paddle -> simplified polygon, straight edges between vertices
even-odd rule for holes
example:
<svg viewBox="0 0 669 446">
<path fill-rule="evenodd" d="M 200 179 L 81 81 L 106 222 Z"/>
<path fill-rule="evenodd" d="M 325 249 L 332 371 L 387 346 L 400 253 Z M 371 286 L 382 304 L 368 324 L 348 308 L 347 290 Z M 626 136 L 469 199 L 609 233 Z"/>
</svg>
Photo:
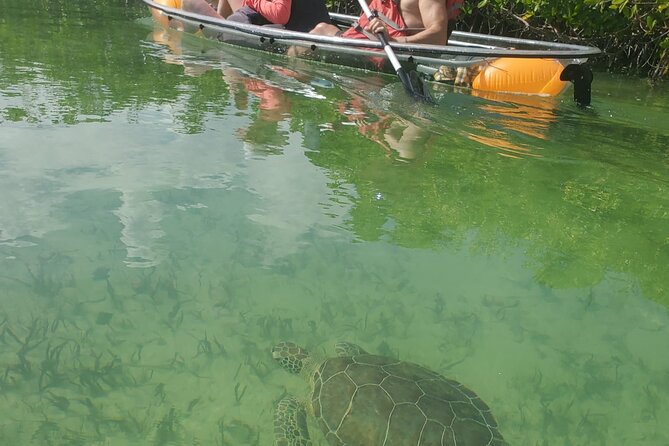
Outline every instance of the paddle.
<svg viewBox="0 0 669 446">
<path fill-rule="evenodd" d="M 411 78 L 407 72 L 403 68 L 390 45 L 386 36 L 383 32 L 378 32 L 377 36 L 379 40 L 383 45 L 386 54 L 408 94 L 415 98 L 428 102 L 434 102 L 433 98 L 428 94 L 415 72 L 413 77 L 419 88 L 417 89 L 412 83 Z M 366 2 L 366 0 L 357 0 L 369 21 L 370 20 L 379 16 L 377 11 L 372 12 Z"/>
</svg>

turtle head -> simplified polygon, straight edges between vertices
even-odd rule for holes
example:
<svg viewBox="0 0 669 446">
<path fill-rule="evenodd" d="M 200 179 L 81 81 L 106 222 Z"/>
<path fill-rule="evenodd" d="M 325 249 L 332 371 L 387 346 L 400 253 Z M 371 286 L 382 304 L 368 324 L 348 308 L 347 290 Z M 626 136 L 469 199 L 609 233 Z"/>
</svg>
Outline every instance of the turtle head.
<svg viewBox="0 0 669 446">
<path fill-rule="evenodd" d="M 272 357 L 279 362 L 282 367 L 291 373 L 298 374 L 302 371 L 305 366 L 310 355 L 306 350 L 294 343 L 283 341 L 274 346 L 272 350 Z"/>
</svg>

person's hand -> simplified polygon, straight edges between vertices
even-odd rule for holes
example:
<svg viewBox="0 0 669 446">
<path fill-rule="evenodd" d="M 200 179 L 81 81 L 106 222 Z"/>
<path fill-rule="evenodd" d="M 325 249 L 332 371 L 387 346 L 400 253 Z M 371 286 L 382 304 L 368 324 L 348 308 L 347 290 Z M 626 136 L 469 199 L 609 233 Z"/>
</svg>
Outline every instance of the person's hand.
<svg viewBox="0 0 669 446">
<path fill-rule="evenodd" d="M 387 29 L 385 23 L 377 17 L 373 17 L 368 23 L 365 27 L 365 31 L 369 32 L 376 35 L 378 33 L 383 33 L 387 35 Z"/>
</svg>

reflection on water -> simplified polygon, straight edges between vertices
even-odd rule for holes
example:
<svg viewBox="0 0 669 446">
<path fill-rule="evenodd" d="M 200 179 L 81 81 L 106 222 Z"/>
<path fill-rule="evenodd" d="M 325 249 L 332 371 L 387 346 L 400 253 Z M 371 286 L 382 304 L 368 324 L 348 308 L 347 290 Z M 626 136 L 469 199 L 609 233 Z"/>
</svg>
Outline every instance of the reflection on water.
<svg viewBox="0 0 669 446">
<path fill-rule="evenodd" d="M 121 226 L 120 241 L 126 249 L 128 265 L 153 266 L 165 259 L 160 240 L 164 233 L 162 222 L 166 209 L 153 195 L 167 187 L 204 189 L 226 187 L 235 173 L 234 169 L 226 166 L 234 165 L 235 157 L 220 151 L 198 150 L 195 160 L 192 152 L 182 150 L 179 143 L 175 141 L 158 145 L 149 142 L 150 130 L 144 135 L 120 136 L 117 131 L 92 124 L 88 127 L 77 131 L 77 137 L 92 144 L 72 144 L 72 132 L 49 129 L 38 131 L 42 136 L 16 129 L 5 132 L 0 138 L 1 143 L 30 148 L 30 157 L 24 156 L 23 150 L 5 151 L 6 170 L 0 180 L 3 188 L 21 191 L 20 195 L 8 194 L 2 204 L 4 209 L 16 209 L 18 212 L 3 212 L 0 218 L 3 239 L 8 241 L 27 236 L 38 236 L 69 227 L 72 216 L 59 210 L 64 204 L 68 196 L 93 190 L 110 190 L 114 196 L 112 212 L 116 215 Z M 163 134 L 156 137 L 164 140 Z"/>
<path fill-rule="evenodd" d="M 3 394 L 1 444 L 271 445 L 273 406 L 287 392 L 304 398 L 309 384 L 284 372 L 271 358 L 270 347 L 281 339 L 295 340 L 319 355 L 334 355 L 333 342 L 351 339 L 370 351 L 423 364 L 471 387 L 490 405 L 509 444 L 666 445 L 669 358 L 663 353 L 668 333 L 667 169 L 660 161 L 668 143 L 663 121 L 668 99 L 646 100 L 643 119 L 600 92 L 591 111 L 573 109 L 569 99 L 483 98 L 448 92 L 435 108 L 408 103 L 400 85 L 392 79 L 272 57 L 186 38 L 130 21 L 113 7 L 105 13 L 127 26 L 95 25 L 70 67 L 47 51 L 31 56 L 14 25 L 47 27 L 53 20 L 35 6 L 33 22 L 21 22 L 23 8 L 5 7 L 18 18 L 0 31 L 5 46 L 0 56 L 0 270 L 0 389 Z M 79 11 L 72 23 L 65 15 L 52 32 L 55 47 L 86 23 L 86 11 Z M 81 56 L 95 52 L 112 40 L 110 59 L 129 61 L 120 69 Z M 309 421 L 314 444 L 326 444 L 313 420 Z"/>
<path fill-rule="evenodd" d="M 564 98 L 542 97 L 475 90 L 459 87 L 439 87 L 452 95 L 454 92 L 485 100 L 478 105 L 477 110 L 483 113 L 470 121 L 462 133 L 472 140 L 484 146 L 497 150 L 500 155 L 511 158 L 540 157 L 544 142 L 548 137 L 551 126 L 557 119 L 557 109 Z"/>
<path fill-rule="evenodd" d="M 427 145 L 430 132 L 419 125 L 427 123 L 418 116 L 407 118 L 372 107 L 360 96 L 352 95 L 346 100 L 339 102 L 338 107 L 339 111 L 345 119 L 342 124 L 355 126 L 361 135 L 384 149 L 388 157 L 395 157 L 399 159 L 410 160 L 416 158 L 417 152 Z"/>
</svg>

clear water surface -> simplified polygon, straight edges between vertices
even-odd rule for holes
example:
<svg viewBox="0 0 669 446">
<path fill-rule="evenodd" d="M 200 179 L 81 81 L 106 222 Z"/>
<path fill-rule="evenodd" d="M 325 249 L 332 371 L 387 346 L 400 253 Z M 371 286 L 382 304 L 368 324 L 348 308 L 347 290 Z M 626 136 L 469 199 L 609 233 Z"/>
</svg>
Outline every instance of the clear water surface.
<svg viewBox="0 0 669 446">
<path fill-rule="evenodd" d="M 597 73 L 592 109 L 578 110 L 568 94 L 557 99 L 482 97 L 442 88 L 435 108 L 410 102 L 394 78 L 273 57 L 155 30 L 140 2 L 0 1 L 0 443 L 20 445 L 272 445 L 272 406 L 286 392 L 305 397 L 309 385 L 274 364 L 268 351 L 279 339 L 295 340 L 320 356 L 334 354 L 332 343 L 345 338 L 371 351 L 423 364 L 474 389 L 491 407 L 510 445 L 669 445 L 669 313 L 669 92 L 636 79 Z M 312 424 L 314 444 L 326 444 Z"/>
</svg>

